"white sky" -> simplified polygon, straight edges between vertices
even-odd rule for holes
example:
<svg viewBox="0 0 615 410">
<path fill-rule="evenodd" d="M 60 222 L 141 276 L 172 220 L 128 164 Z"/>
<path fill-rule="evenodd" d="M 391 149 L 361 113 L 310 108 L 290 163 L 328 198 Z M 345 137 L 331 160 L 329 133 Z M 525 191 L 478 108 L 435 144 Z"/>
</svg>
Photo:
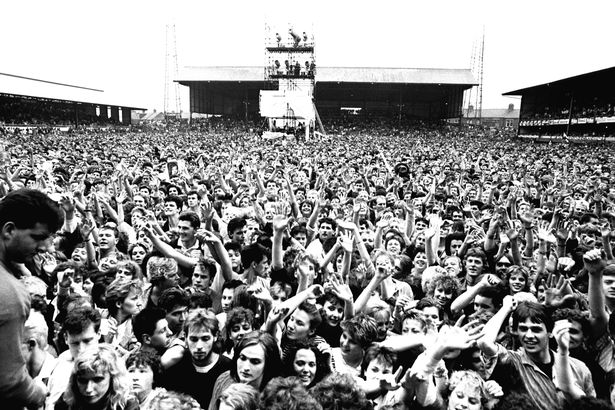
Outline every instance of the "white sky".
<svg viewBox="0 0 615 410">
<path fill-rule="evenodd" d="M 494 1 L 409 1 L 393 0 L 367 1 L 306 0 L 293 2 L 276 0 L 178 1 L 170 2 L 119 0 L 91 1 L 37 0 L 3 1 L 0 7 L 0 72 L 9 73 L 103 89 L 107 95 L 122 104 L 161 109 L 163 105 L 165 51 L 165 24 L 175 23 L 179 67 L 190 65 L 262 65 L 264 61 L 264 27 L 267 22 L 285 32 L 291 22 L 300 31 L 315 32 L 317 66 L 469 68 L 473 44 L 479 41 L 484 24 L 485 34 L 483 108 L 502 108 L 513 102 L 519 107 L 519 99 L 500 96 L 505 92 L 615 65 L 615 26 L 612 22 L 615 3 L 607 0 L 565 1 L 538 0 Z M 184 98 L 182 109 L 188 109 L 188 101 Z"/>
</svg>

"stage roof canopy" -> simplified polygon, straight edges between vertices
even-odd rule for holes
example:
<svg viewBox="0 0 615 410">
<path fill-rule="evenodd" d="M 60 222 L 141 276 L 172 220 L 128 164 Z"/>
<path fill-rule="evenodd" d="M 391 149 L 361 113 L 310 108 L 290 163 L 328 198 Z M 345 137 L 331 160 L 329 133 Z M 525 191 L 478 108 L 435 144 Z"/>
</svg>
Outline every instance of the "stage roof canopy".
<svg viewBox="0 0 615 410">
<path fill-rule="evenodd" d="M 464 69 L 403 68 L 331 67 L 316 67 L 316 82 L 337 82 L 395 84 L 431 84 L 454 85 L 465 85 L 469 87 L 477 84 L 470 70 Z M 175 81 L 185 85 L 192 82 L 215 81 L 238 82 L 264 82 L 264 68 L 256 66 L 249 67 L 227 66 L 199 67 L 190 66 L 183 69 Z"/>
<path fill-rule="evenodd" d="M 615 79 L 615 67 L 612 67 L 595 71 L 574 76 L 546 83 L 507 92 L 502 95 L 506 96 L 515 95 L 524 95 L 536 92 L 545 92 L 547 89 L 555 91 L 563 91 L 565 92 L 579 89 L 580 86 L 585 89 L 592 88 L 604 89 L 604 87 L 612 87 Z"/>
</svg>

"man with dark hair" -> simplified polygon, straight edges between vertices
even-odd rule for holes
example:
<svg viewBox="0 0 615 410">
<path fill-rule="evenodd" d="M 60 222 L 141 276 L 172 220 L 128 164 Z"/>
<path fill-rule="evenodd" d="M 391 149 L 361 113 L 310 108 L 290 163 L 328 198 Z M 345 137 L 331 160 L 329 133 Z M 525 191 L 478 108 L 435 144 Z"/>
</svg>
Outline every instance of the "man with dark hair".
<svg viewBox="0 0 615 410">
<path fill-rule="evenodd" d="M 15 264 L 31 262 L 33 256 L 47 248 L 47 239 L 62 226 L 63 216 L 58 205 L 42 192 L 28 189 L 20 189 L 9 193 L 0 203 L 0 316 L 0 356 L 2 363 L 0 370 L 0 395 L 3 407 L 8 409 L 42 405 L 47 391 L 42 382 L 34 381 L 28 373 L 22 352 L 23 332 L 24 324 L 29 315 L 30 299 L 26 287 L 19 281 L 20 271 Z"/>
<path fill-rule="evenodd" d="M 183 290 L 179 288 L 171 288 L 166 290 L 161 294 L 158 305 L 161 308 L 166 312 L 166 317 L 169 328 L 175 337 L 179 336 L 182 329 L 186 313 L 190 303 L 188 294 Z"/>
<path fill-rule="evenodd" d="M 591 373 L 585 364 L 579 360 L 570 357 L 570 322 L 562 319 L 555 324 L 544 306 L 533 302 L 518 302 L 517 296 L 505 296 L 502 307 L 485 326 L 483 331 L 485 336 L 479 340 L 479 345 L 488 368 L 498 363 L 513 365 L 518 372 L 529 395 L 536 406 L 542 410 L 560 408 L 564 401 L 564 393 L 567 397 L 596 396 Z M 512 329 L 518 336 L 521 347 L 518 351 L 508 350 L 495 341 L 501 326 L 512 312 Z M 557 344 L 557 352 L 552 352 L 549 347 L 549 339 L 552 334 Z"/>
<path fill-rule="evenodd" d="M 230 220 L 227 226 L 227 230 L 228 236 L 231 242 L 235 242 L 242 246 L 244 245 L 245 241 L 245 237 L 247 221 L 244 218 L 236 217 Z"/>
<path fill-rule="evenodd" d="M 49 389 L 49 393 L 45 405 L 45 410 L 53 410 L 56 402 L 65 391 L 68 386 L 71 373 L 73 369 L 74 360 L 86 349 L 98 346 L 100 335 L 101 314 L 91 306 L 87 305 L 68 310 L 63 326 L 62 331 L 69 349 L 58 356 L 58 364 L 51 375 L 48 385 Z"/>
<path fill-rule="evenodd" d="M 133 331 L 137 341 L 141 343 L 141 350 L 154 352 L 159 355 L 163 354 L 169 345 L 172 332 L 170 331 L 166 317 L 166 313 L 163 309 L 152 307 L 143 310 L 133 318 Z"/>
<path fill-rule="evenodd" d="M 164 200 L 164 217 L 167 219 L 163 225 L 163 230 L 166 232 L 173 228 L 177 228 L 179 223 L 179 215 L 181 211 L 183 202 L 181 198 L 177 196 L 169 195 Z"/>
<path fill-rule="evenodd" d="M 199 250 L 201 245 L 196 237 L 196 233 L 200 226 L 201 225 L 200 220 L 197 214 L 193 212 L 185 212 L 179 215 L 178 227 L 179 231 L 179 239 L 176 247 L 186 252 L 189 252 L 193 250 Z"/>
</svg>

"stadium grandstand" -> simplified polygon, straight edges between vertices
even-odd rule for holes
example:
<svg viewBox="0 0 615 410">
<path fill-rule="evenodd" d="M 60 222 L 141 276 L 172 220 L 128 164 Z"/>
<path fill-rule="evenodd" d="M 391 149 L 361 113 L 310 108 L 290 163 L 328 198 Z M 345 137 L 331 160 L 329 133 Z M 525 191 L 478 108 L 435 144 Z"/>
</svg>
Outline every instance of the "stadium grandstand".
<svg viewBox="0 0 615 410">
<path fill-rule="evenodd" d="M 131 111 L 136 110 L 143 110 L 143 108 L 126 106 L 109 102 L 103 90 L 5 73 L 0 73 L 0 122 L 4 127 L 17 126 L 42 126 L 63 127 L 79 125 L 129 125 L 131 120 Z"/>
<path fill-rule="evenodd" d="M 534 139 L 541 141 L 563 140 L 576 141 L 615 141 L 615 67 L 612 67 L 509 92 L 502 94 L 508 96 L 518 95 L 522 97 L 521 103 L 518 134 L 520 138 Z"/>
<path fill-rule="evenodd" d="M 370 116 L 403 116 L 410 119 L 435 120 L 460 117 L 462 113 L 463 92 L 476 84 L 470 69 L 380 68 L 318 67 L 315 78 L 314 101 L 319 114 L 324 118 L 336 118 L 346 113 Z M 191 113 L 235 116 L 239 118 L 257 118 L 259 113 L 259 92 L 270 87 L 264 79 L 264 68 L 256 66 L 248 67 L 216 66 L 218 67 L 184 67 L 176 81 L 189 88 Z"/>
</svg>

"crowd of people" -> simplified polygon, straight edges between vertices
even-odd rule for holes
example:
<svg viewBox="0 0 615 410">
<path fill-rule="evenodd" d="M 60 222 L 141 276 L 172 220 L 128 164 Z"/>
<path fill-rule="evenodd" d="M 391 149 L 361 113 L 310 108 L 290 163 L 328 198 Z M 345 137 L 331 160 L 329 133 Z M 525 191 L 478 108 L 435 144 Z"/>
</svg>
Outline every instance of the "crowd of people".
<svg viewBox="0 0 615 410">
<path fill-rule="evenodd" d="M 520 141 L 506 131 L 381 119 L 343 119 L 324 122 L 329 135 L 305 141 L 282 140 L 266 141 L 233 120 L 212 119 L 193 127 L 55 131 L 33 135 L 0 131 L 0 399 L 6 409 L 315 409 L 607 409 L 615 405 L 615 321 L 610 315 L 615 306 L 615 264 L 613 258 L 615 211 L 614 151 L 610 145 L 537 144 Z"/>
</svg>

